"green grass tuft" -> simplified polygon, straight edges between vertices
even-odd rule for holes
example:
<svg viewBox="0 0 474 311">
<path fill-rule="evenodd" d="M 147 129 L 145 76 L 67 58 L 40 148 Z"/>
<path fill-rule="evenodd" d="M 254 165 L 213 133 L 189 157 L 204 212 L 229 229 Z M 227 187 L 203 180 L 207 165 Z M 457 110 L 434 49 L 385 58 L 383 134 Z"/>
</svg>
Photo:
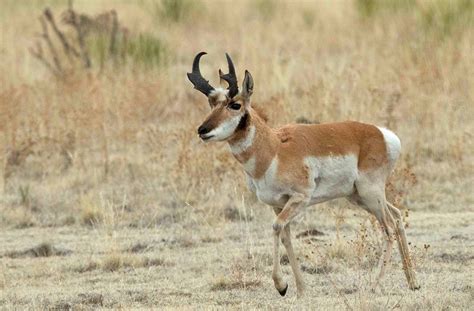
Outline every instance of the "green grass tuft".
<svg viewBox="0 0 474 311">
<path fill-rule="evenodd" d="M 427 31 L 433 33 L 438 34 L 442 37 L 449 35 L 457 29 L 461 31 L 474 24 L 474 3 L 472 0 L 444 1 L 438 0 L 427 3 L 426 5 L 419 8 L 418 12 L 423 28 Z"/>
<path fill-rule="evenodd" d="M 199 1 L 193 0 L 163 0 L 158 4 L 156 5 L 158 17 L 162 20 L 178 23 L 186 19 L 196 12 L 200 5 Z"/>
<path fill-rule="evenodd" d="M 134 62 L 139 64 L 156 66 L 164 64 L 166 60 L 167 50 L 163 41 L 150 34 L 146 33 L 142 33 L 135 37 L 130 39 L 126 44 L 125 48 L 125 52 L 126 56 Z"/>
<path fill-rule="evenodd" d="M 277 10 L 278 3 L 276 1 L 272 0 L 258 0 L 254 2 L 255 8 L 256 10 L 263 19 L 263 20 L 267 21 L 271 20 L 274 16 Z"/>
<path fill-rule="evenodd" d="M 355 3 L 357 10 L 361 16 L 367 18 L 372 17 L 379 13 L 384 11 L 388 11 L 394 13 L 398 11 L 408 9 L 412 10 L 416 5 L 416 0 L 385 0 L 381 1 L 375 0 L 356 0 Z"/>
<path fill-rule="evenodd" d="M 135 36 L 131 36 L 125 41 L 122 37 L 118 42 L 118 52 L 114 55 L 110 55 L 110 37 L 102 35 L 91 36 L 88 40 L 88 44 L 93 64 L 98 64 L 101 68 L 108 59 L 112 60 L 115 65 L 120 65 L 127 62 L 131 62 L 136 65 L 144 65 L 148 67 L 162 65 L 164 64 L 167 56 L 167 48 L 162 40 L 149 33 L 141 33 Z"/>
<path fill-rule="evenodd" d="M 382 1 L 372 0 L 355 0 L 355 6 L 360 16 L 365 19 L 372 19 L 380 16 L 386 18 L 399 12 L 410 14 L 415 17 L 420 28 L 428 34 L 432 34 L 444 37 L 451 34 L 456 30 L 463 31 L 474 24 L 474 1 L 470 0 L 447 1 L 441 0 L 437 0 L 422 2 L 418 2 L 414 0 L 386 0 Z"/>
</svg>

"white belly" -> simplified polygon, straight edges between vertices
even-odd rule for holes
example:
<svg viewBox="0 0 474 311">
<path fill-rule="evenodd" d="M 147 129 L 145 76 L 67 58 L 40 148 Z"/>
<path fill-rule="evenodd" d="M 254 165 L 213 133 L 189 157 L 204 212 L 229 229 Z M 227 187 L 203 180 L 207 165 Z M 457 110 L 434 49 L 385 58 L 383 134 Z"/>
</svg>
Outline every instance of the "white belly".
<svg viewBox="0 0 474 311">
<path fill-rule="evenodd" d="M 309 204 L 310 205 L 326 201 L 335 198 L 348 196 L 352 194 L 354 190 L 354 183 L 358 176 L 357 159 L 355 155 L 345 155 L 347 156 L 325 157 L 322 158 L 310 157 L 305 158 L 304 163 L 307 167 L 309 171 L 309 178 L 311 198 Z M 275 157 L 262 178 L 258 179 L 253 179 L 248 175 L 248 180 L 249 188 L 255 193 L 260 201 L 270 205 L 280 207 L 284 206 L 294 191 L 292 185 L 284 185 L 278 181 L 277 177 L 278 161 Z"/>
<path fill-rule="evenodd" d="M 310 205 L 340 197 L 350 196 L 354 191 L 354 183 L 358 177 L 357 158 L 355 155 L 346 155 L 344 156 L 331 156 L 319 158 L 315 157 L 309 157 L 305 158 L 305 163 L 310 169 L 310 175 L 313 181 L 313 189 L 310 202 Z"/>
</svg>

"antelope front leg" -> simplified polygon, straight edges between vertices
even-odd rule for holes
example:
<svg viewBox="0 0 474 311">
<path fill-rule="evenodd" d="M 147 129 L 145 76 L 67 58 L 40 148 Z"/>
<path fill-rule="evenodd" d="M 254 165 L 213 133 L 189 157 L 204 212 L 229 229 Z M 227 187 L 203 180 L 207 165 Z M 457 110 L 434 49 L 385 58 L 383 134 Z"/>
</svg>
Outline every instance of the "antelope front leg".
<svg viewBox="0 0 474 311">
<path fill-rule="evenodd" d="M 275 288 L 277 289 L 281 296 L 285 296 L 286 292 L 287 292 L 288 284 L 283 280 L 280 262 L 279 247 L 279 242 L 281 231 L 282 230 L 274 230 L 273 235 L 274 239 L 273 250 L 273 267 L 272 278 L 274 282 Z"/>
<path fill-rule="evenodd" d="M 297 296 L 302 298 L 304 290 L 304 284 L 297 258 L 296 259 L 291 241 L 291 237 L 290 224 L 288 223 L 284 227 L 281 239 L 284 246 L 285 246 L 289 260 L 295 279 L 297 291 Z"/>
<path fill-rule="evenodd" d="M 279 212 L 273 225 L 274 238 L 273 271 L 272 277 L 274 281 L 275 286 L 279 293 L 283 296 L 285 295 L 288 287 L 287 283 L 283 281 L 280 263 L 279 244 L 280 237 L 283 232 L 283 243 L 286 247 L 289 259 L 295 276 L 297 289 L 297 296 L 302 298 L 304 285 L 299 269 L 297 261 L 294 255 L 289 234 L 289 227 L 287 231 L 283 231 L 288 224 L 308 202 L 307 196 L 298 193 L 293 195 L 288 201 L 283 209 Z"/>
</svg>

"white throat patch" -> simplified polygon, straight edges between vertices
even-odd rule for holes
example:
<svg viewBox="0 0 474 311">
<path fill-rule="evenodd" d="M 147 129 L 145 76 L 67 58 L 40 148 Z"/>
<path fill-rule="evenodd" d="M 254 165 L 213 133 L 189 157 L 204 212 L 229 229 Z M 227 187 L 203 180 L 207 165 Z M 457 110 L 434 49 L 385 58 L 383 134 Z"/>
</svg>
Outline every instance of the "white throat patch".
<svg viewBox="0 0 474 311">
<path fill-rule="evenodd" d="M 252 146 L 255 136 L 255 134 L 256 130 L 254 125 L 253 125 L 251 126 L 250 126 L 246 136 L 240 140 L 232 144 L 230 144 L 231 152 L 235 155 L 239 154 L 245 151 Z"/>
</svg>

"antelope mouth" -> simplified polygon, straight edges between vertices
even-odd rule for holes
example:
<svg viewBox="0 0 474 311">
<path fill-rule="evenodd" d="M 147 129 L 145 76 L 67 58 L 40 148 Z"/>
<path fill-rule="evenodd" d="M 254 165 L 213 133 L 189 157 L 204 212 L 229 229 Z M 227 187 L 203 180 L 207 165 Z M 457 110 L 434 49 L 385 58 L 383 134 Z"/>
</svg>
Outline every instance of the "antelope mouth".
<svg viewBox="0 0 474 311">
<path fill-rule="evenodd" d="M 215 136 L 213 135 L 209 135 L 203 134 L 198 136 L 204 141 L 206 141 Z"/>
</svg>

